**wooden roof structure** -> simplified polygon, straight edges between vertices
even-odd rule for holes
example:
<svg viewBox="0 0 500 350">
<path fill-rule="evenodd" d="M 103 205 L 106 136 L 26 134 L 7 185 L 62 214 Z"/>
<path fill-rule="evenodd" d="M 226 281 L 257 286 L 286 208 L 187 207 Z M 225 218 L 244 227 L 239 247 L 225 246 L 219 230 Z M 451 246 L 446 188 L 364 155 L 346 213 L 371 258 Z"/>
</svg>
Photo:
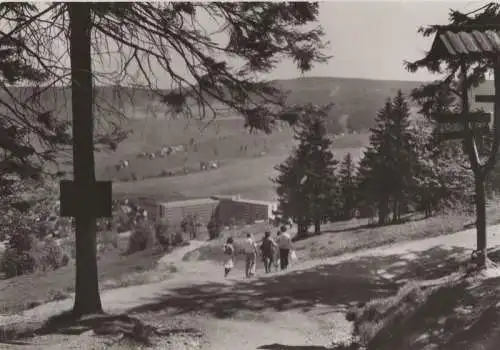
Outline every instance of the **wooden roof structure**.
<svg viewBox="0 0 500 350">
<path fill-rule="evenodd" d="M 482 25 L 480 26 L 437 26 L 437 31 L 430 50 L 427 55 L 423 60 L 430 61 L 444 60 L 454 57 L 460 58 L 461 57 L 471 59 L 483 59 L 487 57 L 500 56 L 500 25 Z"/>
</svg>

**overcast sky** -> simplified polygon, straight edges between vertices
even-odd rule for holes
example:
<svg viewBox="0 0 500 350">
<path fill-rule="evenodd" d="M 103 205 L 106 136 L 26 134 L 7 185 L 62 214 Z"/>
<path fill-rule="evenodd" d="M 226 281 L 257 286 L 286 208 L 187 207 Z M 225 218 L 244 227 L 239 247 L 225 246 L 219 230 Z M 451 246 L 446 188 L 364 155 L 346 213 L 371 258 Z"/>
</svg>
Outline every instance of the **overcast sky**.
<svg viewBox="0 0 500 350">
<path fill-rule="evenodd" d="M 319 65 L 305 76 L 355 77 L 377 79 L 402 80 L 432 80 L 433 76 L 425 72 L 409 73 L 403 67 L 403 60 L 413 60 L 421 58 L 430 47 L 432 39 L 422 37 L 416 30 L 423 25 L 448 24 L 449 8 L 465 11 L 470 11 L 485 5 L 488 1 L 443 1 L 439 0 L 419 1 L 351 1 L 342 1 L 321 2 L 319 19 L 325 30 L 327 39 L 331 42 L 330 54 L 334 56 L 327 64 Z M 272 78 L 293 78 L 299 76 L 299 72 L 294 68 L 293 63 L 287 62 L 280 65 L 272 74 Z"/>
<path fill-rule="evenodd" d="M 315 66 L 312 71 L 306 73 L 305 76 L 335 77 L 346 77 L 391 80 L 411 80 L 426 81 L 440 78 L 423 71 L 412 73 L 406 71 L 403 64 L 405 60 L 413 61 L 422 58 L 430 48 L 433 38 L 425 38 L 416 31 L 422 26 L 449 23 L 450 9 L 468 12 L 484 6 L 489 1 L 395 0 L 378 1 L 335 0 L 320 2 L 319 22 L 323 27 L 326 34 L 325 39 L 331 43 L 328 54 L 333 56 L 328 63 Z M 292 61 L 284 61 L 273 71 L 262 78 L 271 80 L 278 79 L 290 79 L 300 77 L 300 73 Z M 172 65 L 178 74 L 194 82 L 185 67 L 183 59 L 174 52 L 171 52 Z M 160 88 L 170 88 L 171 77 L 153 62 L 155 76 L 155 80 Z M 200 12 L 198 21 L 209 32 L 214 32 L 221 27 L 207 15 Z M 101 65 L 97 59 L 94 63 L 105 70 L 115 70 L 118 64 L 110 63 Z M 227 42 L 227 33 L 222 33 L 212 38 L 215 42 Z M 144 80 L 136 77 L 135 82 L 145 84 Z"/>
</svg>

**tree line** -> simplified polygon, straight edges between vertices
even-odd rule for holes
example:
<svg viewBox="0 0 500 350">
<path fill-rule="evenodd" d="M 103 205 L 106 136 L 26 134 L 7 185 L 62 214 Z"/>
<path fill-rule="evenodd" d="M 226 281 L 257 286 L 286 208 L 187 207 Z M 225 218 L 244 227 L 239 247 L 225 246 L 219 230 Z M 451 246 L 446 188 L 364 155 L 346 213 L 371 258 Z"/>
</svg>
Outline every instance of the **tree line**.
<svg viewBox="0 0 500 350">
<path fill-rule="evenodd" d="M 354 217 L 376 217 L 378 225 L 384 225 L 401 222 L 406 214 L 420 212 L 429 217 L 444 210 L 457 207 L 471 209 L 473 202 L 473 176 L 467 164 L 468 160 L 462 151 L 461 140 L 444 141 L 440 138 L 439 125 L 431 118 L 434 113 L 453 110 L 456 102 L 449 91 L 444 91 L 439 95 L 434 96 L 434 104 L 430 107 L 423 104 L 417 88 L 410 97 L 399 91 L 393 98 L 387 99 L 386 103 L 375 115 L 375 126 L 370 131 L 369 143 L 358 162 L 350 152 L 339 160 L 335 157 L 325 124 L 329 106 L 322 108 L 309 105 L 306 113 L 295 126 L 295 139 L 298 143 L 286 160 L 275 168 L 279 173 L 274 179 L 279 202 L 276 215 L 280 223 L 294 222 L 298 227 L 298 237 L 307 237 L 309 227 L 314 226 L 314 233 L 320 233 L 320 224 L 350 219 Z M 487 181 L 488 194 L 492 195 L 500 188 L 498 180 L 494 176 Z M 410 112 L 410 98 L 414 99 L 423 108 L 417 116 Z M 490 140 L 485 136 L 481 144 L 486 146 Z"/>
</svg>

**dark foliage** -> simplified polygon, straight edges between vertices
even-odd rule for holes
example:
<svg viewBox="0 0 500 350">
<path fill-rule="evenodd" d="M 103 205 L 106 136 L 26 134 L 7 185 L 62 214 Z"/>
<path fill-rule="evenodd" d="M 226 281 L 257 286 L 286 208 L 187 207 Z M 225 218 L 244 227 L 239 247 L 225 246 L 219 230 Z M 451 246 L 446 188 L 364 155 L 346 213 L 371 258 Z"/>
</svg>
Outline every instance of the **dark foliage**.
<svg viewBox="0 0 500 350">
<path fill-rule="evenodd" d="M 319 225 L 327 221 L 339 210 L 338 199 L 338 186 L 335 172 L 338 161 L 335 160 L 330 148 L 332 143 L 327 136 L 324 119 L 329 107 L 319 108 L 309 105 L 306 114 L 297 122 L 295 138 L 299 144 L 289 157 L 281 164 L 276 167 L 279 172 L 278 176 L 273 180 L 277 186 L 277 193 L 279 197 L 279 203 L 277 214 L 282 222 L 286 222 L 291 218 L 299 227 L 299 236 L 306 236 L 309 225 L 314 224 L 315 228 L 315 233 L 319 233 Z"/>
</svg>

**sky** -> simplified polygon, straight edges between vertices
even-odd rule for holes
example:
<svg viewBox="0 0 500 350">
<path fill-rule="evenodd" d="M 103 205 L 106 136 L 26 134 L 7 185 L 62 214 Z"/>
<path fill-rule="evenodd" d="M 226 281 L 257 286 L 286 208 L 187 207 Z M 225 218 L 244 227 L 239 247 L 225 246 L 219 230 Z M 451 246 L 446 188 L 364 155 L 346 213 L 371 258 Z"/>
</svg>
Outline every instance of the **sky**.
<svg viewBox="0 0 500 350">
<path fill-rule="evenodd" d="M 333 0 L 320 2 L 318 21 L 325 31 L 325 40 L 330 42 L 330 46 L 325 53 L 333 57 L 326 63 L 317 65 L 303 76 L 366 78 L 370 79 L 427 81 L 440 78 L 423 71 L 413 73 L 407 72 L 402 63 L 406 60 L 412 61 L 422 58 L 431 47 L 432 37 L 426 39 L 416 31 L 422 26 L 438 24 L 447 24 L 450 8 L 466 12 L 485 6 L 488 1 L 401 0 L 383 1 Z M 292 61 L 284 61 L 270 73 L 263 77 L 267 80 L 296 78 L 302 75 Z M 171 88 L 171 78 L 160 66 L 153 63 L 154 80 L 159 88 Z M 94 60 L 94 69 L 102 71 L 113 71 L 122 64 L 116 62 L 116 57 L 124 57 L 110 55 L 107 62 L 102 64 L 100 60 Z M 184 61 L 173 52 L 171 53 L 172 65 L 178 74 L 193 82 L 185 67 Z M 204 30 L 212 33 L 220 29 L 220 24 L 215 23 L 208 15 L 201 13 L 198 19 Z M 227 34 L 223 33 L 211 38 L 218 43 L 227 42 Z M 143 79 L 130 72 L 133 77 L 130 83 L 146 83 Z M 67 45 L 53 48 L 64 51 Z M 70 59 L 66 56 L 62 61 Z M 138 67 L 134 67 L 133 71 L 137 71 Z"/>
<path fill-rule="evenodd" d="M 339 1 L 321 2 L 319 20 L 326 33 L 326 40 L 330 41 L 330 46 L 328 54 L 335 56 L 326 64 L 319 65 L 303 76 L 351 77 L 390 80 L 417 80 L 421 81 L 432 80 L 438 78 L 424 71 L 413 73 L 406 71 L 403 65 L 404 60 L 416 60 L 422 58 L 426 51 L 430 49 L 432 38 L 423 38 L 417 31 L 420 26 L 439 24 L 448 24 L 449 8 L 468 12 L 484 5 L 489 1 L 443 1 L 439 0 L 417 1 Z M 273 72 L 269 75 L 269 79 L 288 79 L 300 76 L 292 62 L 284 62 Z"/>
</svg>

